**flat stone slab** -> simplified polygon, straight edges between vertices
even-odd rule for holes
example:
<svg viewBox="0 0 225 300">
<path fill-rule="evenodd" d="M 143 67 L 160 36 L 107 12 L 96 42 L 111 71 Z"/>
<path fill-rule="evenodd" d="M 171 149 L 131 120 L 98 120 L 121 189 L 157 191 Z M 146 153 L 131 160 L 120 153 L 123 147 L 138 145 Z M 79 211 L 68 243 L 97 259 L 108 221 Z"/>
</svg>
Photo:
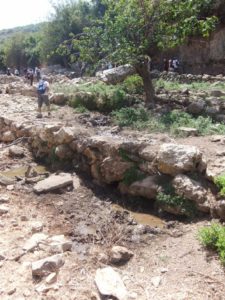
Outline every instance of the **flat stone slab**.
<svg viewBox="0 0 225 300">
<path fill-rule="evenodd" d="M 43 180 L 39 182 L 35 185 L 33 189 L 35 193 L 45 193 L 51 191 L 56 190 L 60 188 L 65 187 L 69 185 L 73 184 L 73 179 L 71 175 L 67 173 L 61 173 L 57 175 L 55 174 L 54 174 Z"/>
</svg>

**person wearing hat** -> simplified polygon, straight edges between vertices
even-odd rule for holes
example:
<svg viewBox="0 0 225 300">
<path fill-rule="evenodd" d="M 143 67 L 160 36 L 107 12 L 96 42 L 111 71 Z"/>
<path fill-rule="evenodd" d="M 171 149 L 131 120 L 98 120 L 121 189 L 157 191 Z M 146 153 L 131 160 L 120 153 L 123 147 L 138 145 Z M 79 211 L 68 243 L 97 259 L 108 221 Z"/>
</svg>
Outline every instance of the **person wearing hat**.
<svg viewBox="0 0 225 300">
<path fill-rule="evenodd" d="M 48 116 L 50 116 L 51 115 L 50 110 L 50 105 L 48 93 L 49 93 L 49 83 L 45 77 L 42 77 L 39 81 L 37 86 L 38 104 L 38 113 L 37 118 L 42 118 L 42 106 L 44 102 L 47 107 L 48 112 Z"/>
</svg>

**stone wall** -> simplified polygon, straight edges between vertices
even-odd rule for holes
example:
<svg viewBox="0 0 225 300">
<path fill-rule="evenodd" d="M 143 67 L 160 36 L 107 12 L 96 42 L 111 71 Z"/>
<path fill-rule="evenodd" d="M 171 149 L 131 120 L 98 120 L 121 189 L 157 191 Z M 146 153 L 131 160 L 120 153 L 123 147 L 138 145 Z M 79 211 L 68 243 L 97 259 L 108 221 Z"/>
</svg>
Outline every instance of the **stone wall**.
<svg viewBox="0 0 225 300">
<path fill-rule="evenodd" d="M 164 186 L 170 184 L 178 195 L 183 196 L 189 201 L 194 204 L 199 211 L 203 213 L 210 213 L 222 219 L 225 217 L 225 209 L 221 200 L 217 200 L 211 191 L 207 176 L 208 173 L 207 164 L 202 154 L 197 147 L 177 144 L 168 139 L 166 143 L 157 138 L 151 138 L 143 136 L 139 139 L 135 140 L 115 135 L 99 135 L 91 136 L 87 129 L 80 129 L 73 127 L 64 127 L 59 124 L 52 124 L 26 127 L 22 124 L 18 124 L 14 121 L 1 117 L 0 120 L 0 140 L 4 142 L 11 142 L 22 136 L 27 137 L 29 146 L 35 158 L 40 159 L 48 159 L 48 162 L 55 164 L 60 163 L 61 165 L 69 162 L 71 168 L 75 170 L 78 169 L 87 173 L 97 182 L 101 184 L 116 184 L 121 193 L 145 198 L 149 201 L 155 201 L 157 194 L 163 192 Z M 185 214 L 180 206 L 161 205 L 165 211 L 176 214 Z M 192 178 L 198 178 L 197 181 Z"/>
</svg>

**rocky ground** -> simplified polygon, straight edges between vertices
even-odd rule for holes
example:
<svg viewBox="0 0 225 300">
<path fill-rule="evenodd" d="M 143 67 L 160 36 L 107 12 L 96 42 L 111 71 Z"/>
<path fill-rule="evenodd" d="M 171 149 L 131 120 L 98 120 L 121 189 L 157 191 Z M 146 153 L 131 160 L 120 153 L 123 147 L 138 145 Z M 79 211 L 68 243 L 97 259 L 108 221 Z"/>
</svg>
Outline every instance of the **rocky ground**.
<svg viewBox="0 0 225 300">
<path fill-rule="evenodd" d="M 218 257 L 202 248 L 197 238 L 198 228 L 208 224 L 210 219 L 196 219 L 191 222 L 181 218 L 179 222 L 167 217 L 163 220 L 153 216 L 151 221 L 145 222 L 146 214 L 141 216 L 138 223 L 128 211 L 119 209 L 115 204 L 127 203 L 126 197 L 119 195 L 113 187 L 97 186 L 95 181 L 81 174 L 71 173 L 71 181 L 67 186 L 42 194 L 35 193 L 33 189 L 35 176 L 29 178 L 21 168 L 32 166 L 38 169 L 24 142 L 21 158 L 3 143 L 0 149 L 0 169 L 2 173 L 16 169 L 17 182 L 1 185 L 0 205 L 1 221 L 0 241 L 1 245 L 0 256 L 0 299 L 75 299 L 79 300 L 100 299 L 98 289 L 107 296 L 101 299 L 136 299 L 141 300 L 162 299 L 200 299 L 224 299 L 225 292 L 224 269 L 219 262 Z M 112 127 L 93 126 L 91 122 L 83 124 L 78 116 L 68 107 L 53 106 L 51 118 L 36 119 L 36 105 L 35 98 L 15 94 L 11 95 L 1 94 L 0 99 L 1 114 L 10 117 L 28 126 L 53 123 L 84 127 L 92 134 L 97 134 L 102 132 L 110 134 Z M 184 144 L 199 146 L 215 167 L 221 165 L 223 158 L 223 137 L 192 137 L 178 140 Z M 118 134 L 125 137 L 135 138 L 136 132 L 123 131 Z M 103 285 L 109 276 L 112 292 L 106 291 L 110 287 Z M 162 134 L 161 139 L 171 139 Z M 112 246 L 121 246 L 126 248 L 119 249 Z M 40 172 L 45 175 L 47 170 Z"/>
</svg>

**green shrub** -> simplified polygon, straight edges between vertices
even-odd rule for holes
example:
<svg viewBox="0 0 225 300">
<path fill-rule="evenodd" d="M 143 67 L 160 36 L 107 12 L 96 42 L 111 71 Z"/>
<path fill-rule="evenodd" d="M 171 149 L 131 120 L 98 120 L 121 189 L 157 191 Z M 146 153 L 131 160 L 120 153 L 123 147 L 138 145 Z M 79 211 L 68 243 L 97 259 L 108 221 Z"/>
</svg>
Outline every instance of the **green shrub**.
<svg viewBox="0 0 225 300">
<path fill-rule="evenodd" d="M 75 109 L 75 112 L 78 113 L 84 113 L 88 112 L 88 109 L 82 105 L 78 105 Z"/>
<path fill-rule="evenodd" d="M 221 176 L 217 176 L 214 180 L 215 183 L 220 190 L 220 194 L 223 195 L 225 195 L 225 175 L 219 175 Z"/>
<path fill-rule="evenodd" d="M 130 185 L 134 182 L 137 181 L 144 179 L 147 176 L 139 170 L 137 166 L 138 165 L 134 165 L 125 172 L 124 177 L 122 182 L 127 185 L 129 186 Z"/>
<path fill-rule="evenodd" d="M 134 108 L 121 108 L 120 110 L 116 111 L 113 112 L 112 115 L 115 122 L 117 124 L 121 126 L 129 126 L 133 125 L 137 122 L 145 122 L 147 121 L 149 117 L 147 112 L 145 109 L 141 108 L 136 109 Z"/>
<path fill-rule="evenodd" d="M 219 255 L 221 261 L 225 266 L 225 227 L 218 223 L 213 223 L 211 226 L 207 227 L 201 228 L 198 233 L 198 238 L 202 244 L 205 247 L 216 251 Z"/>
<path fill-rule="evenodd" d="M 188 200 L 183 197 L 176 195 L 174 191 L 172 189 L 170 193 L 164 192 L 159 192 L 157 195 L 156 199 L 156 203 L 157 205 L 162 207 L 167 206 L 174 208 L 176 208 L 183 214 L 189 217 L 194 217 L 196 213 L 196 208 L 194 203 Z"/>
<path fill-rule="evenodd" d="M 122 84 L 122 88 L 125 89 L 123 90 L 129 94 L 138 94 L 140 95 L 144 93 L 143 82 L 142 78 L 138 75 L 132 75 L 128 77 L 127 77 Z"/>
<path fill-rule="evenodd" d="M 83 106 L 90 110 L 96 110 L 104 112 L 110 112 L 113 110 L 117 110 L 123 107 L 130 105 L 129 98 L 126 93 L 120 85 L 107 85 L 101 82 L 85 84 L 80 84 L 75 86 L 55 85 L 53 89 L 56 92 L 62 92 L 67 95 L 70 95 L 71 100 L 69 101 L 69 105 L 75 108 L 79 106 Z"/>
</svg>

